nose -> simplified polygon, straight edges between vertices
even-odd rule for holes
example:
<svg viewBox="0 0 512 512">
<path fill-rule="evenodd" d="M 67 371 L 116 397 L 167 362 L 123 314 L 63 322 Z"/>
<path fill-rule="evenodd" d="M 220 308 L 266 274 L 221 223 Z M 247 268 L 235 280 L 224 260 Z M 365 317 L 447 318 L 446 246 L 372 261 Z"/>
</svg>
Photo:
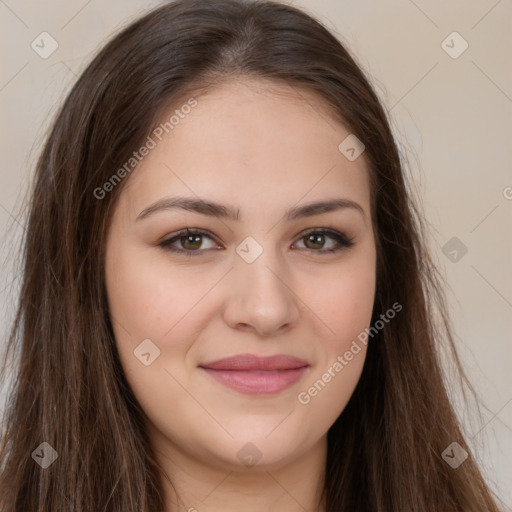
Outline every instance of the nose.
<svg viewBox="0 0 512 512">
<path fill-rule="evenodd" d="M 271 250 L 265 250 L 254 262 L 248 263 L 240 258 L 235 263 L 234 268 L 230 273 L 230 281 L 227 285 L 227 296 L 224 311 L 224 320 L 231 328 L 246 331 L 255 331 L 259 336 L 269 337 L 293 328 L 298 323 L 300 316 L 299 299 L 293 289 L 293 284 L 289 274 L 278 260 L 270 254 Z"/>
</svg>

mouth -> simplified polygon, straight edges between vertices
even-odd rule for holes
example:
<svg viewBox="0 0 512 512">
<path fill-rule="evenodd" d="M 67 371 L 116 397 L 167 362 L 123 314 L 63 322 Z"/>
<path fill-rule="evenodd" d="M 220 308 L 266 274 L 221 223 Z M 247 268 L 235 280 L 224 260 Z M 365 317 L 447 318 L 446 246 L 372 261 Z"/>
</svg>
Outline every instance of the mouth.
<svg viewBox="0 0 512 512">
<path fill-rule="evenodd" d="M 292 386 L 303 376 L 310 366 L 307 361 L 289 355 L 278 355 L 263 357 L 250 354 L 242 354 L 198 365 L 207 374 L 225 386 L 245 394 L 272 394 L 280 392 Z"/>
</svg>

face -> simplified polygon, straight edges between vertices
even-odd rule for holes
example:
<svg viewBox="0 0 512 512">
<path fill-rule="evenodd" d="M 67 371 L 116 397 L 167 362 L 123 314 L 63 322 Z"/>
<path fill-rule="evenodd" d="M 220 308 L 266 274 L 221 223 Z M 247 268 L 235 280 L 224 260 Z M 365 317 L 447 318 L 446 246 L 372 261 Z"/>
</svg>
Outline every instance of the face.
<svg viewBox="0 0 512 512">
<path fill-rule="evenodd" d="M 337 147 L 351 132 L 328 116 L 317 96 L 283 85 L 246 79 L 224 84 L 197 98 L 192 109 L 172 106 L 182 114 L 165 137 L 152 135 L 155 145 L 131 174 L 117 204 L 108 235 L 106 259 L 106 284 L 116 343 L 127 380 L 146 415 L 151 435 L 161 454 L 180 453 L 208 463 L 230 468 L 257 463 L 268 467 L 295 459 L 325 442 L 327 431 L 346 406 L 362 371 L 367 346 L 357 338 L 370 324 L 376 281 L 376 251 L 370 213 L 369 175 L 365 155 L 349 160 Z M 333 201 L 330 207 L 311 207 L 317 203 Z"/>
</svg>

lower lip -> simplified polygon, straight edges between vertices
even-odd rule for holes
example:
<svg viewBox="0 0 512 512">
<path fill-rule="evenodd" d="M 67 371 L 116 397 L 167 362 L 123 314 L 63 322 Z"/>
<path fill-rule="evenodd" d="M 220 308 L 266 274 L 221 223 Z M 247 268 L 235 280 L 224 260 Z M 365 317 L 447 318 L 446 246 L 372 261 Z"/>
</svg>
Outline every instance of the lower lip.
<svg viewBox="0 0 512 512">
<path fill-rule="evenodd" d="M 202 368 L 217 381 L 230 388 L 245 394 L 272 394 L 280 392 L 296 383 L 306 371 L 308 367 L 306 366 L 301 368 L 275 371 L 250 371 L 228 370 L 215 370 Z"/>
</svg>

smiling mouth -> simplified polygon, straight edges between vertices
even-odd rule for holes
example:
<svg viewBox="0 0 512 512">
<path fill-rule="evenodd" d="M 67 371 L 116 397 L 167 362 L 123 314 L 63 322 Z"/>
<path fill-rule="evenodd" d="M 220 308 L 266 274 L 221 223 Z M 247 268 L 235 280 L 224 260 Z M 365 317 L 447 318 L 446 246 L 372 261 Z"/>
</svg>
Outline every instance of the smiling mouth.
<svg viewBox="0 0 512 512">
<path fill-rule="evenodd" d="M 214 379 L 225 386 L 245 394 L 273 394 L 278 393 L 290 387 L 300 379 L 310 366 L 307 361 L 286 355 L 279 355 L 263 357 L 250 354 L 242 354 L 199 365 L 199 367 L 207 373 Z"/>
</svg>

